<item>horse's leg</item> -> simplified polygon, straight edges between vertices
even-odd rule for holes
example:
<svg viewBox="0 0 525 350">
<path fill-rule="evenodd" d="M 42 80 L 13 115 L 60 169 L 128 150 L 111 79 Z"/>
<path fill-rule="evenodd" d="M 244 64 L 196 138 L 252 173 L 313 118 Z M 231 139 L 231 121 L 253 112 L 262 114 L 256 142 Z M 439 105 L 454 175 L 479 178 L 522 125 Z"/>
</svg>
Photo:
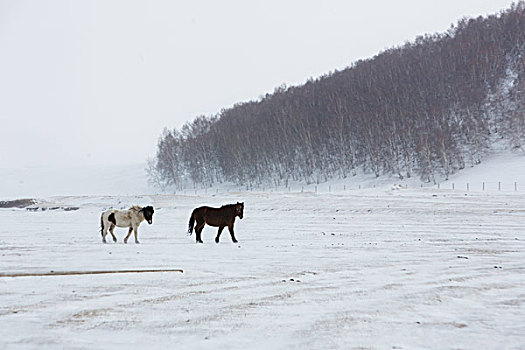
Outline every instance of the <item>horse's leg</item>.
<svg viewBox="0 0 525 350">
<path fill-rule="evenodd" d="M 135 239 L 135 243 L 138 244 L 140 243 L 138 239 L 138 226 L 134 226 L 133 228 Z"/>
<path fill-rule="evenodd" d="M 205 223 L 203 222 L 201 223 L 197 223 L 197 226 L 195 227 L 196 237 L 196 241 L 199 243 L 203 243 L 203 242 L 201 238 L 201 233 L 205 225 Z"/>
<path fill-rule="evenodd" d="M 216 243 L 219 243 L 219 239 L 223 229 L 224 229 L 225 226 L 219 226 L 218 232 L 216 237 L 215 239 Z"/>
<path fill-rule="evenodd" d="M 109 231 L 110 232 L 114 242 L 117 242 L 117 239 L 113 232 L 114 228 L 115 228 L 115 224 L 112 223 L 110 226 Z"/>
<path fill-rule="evenodd" d="M 124 243 L 128 243 L 127 242 L 133 230 L 133 228 L 131 227 L 129 227 L 128 233 L 124 240 Z"/>
<path fill-rule="evenodd" d="M 102 241 L 103 243 L 107 243 L 106 238 L 107 233 L 108 229 L 108 228 L 107 224 L 106 227 L 105 225 L 102 231 Z"/>
<path fill-rule="evenodd" d="M 236 243 L 238 242 L 235 237 L 234 232 L 234 223 L 230 223 L 232 224 L 228 225 L 228 228 L 233 242 Z"/>
</svg>

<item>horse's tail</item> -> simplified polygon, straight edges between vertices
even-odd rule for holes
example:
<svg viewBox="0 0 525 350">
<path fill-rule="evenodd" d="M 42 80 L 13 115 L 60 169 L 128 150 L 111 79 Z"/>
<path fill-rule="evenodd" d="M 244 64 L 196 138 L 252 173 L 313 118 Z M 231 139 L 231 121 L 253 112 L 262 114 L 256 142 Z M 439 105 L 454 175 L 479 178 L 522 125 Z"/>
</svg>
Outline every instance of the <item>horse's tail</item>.
<svg viewBox="0 0 525 350">
<path fill-rule="evenodd" d="M 195 209 L 192 213 L 189 221 L 188 234 L 191 235 L 193 231 L 195 220 Z"/>
<path fill-rule="evenodd" d="M 104 224 L 103 217 L 104 213 L 102 213 L 101 216 L 100 220 L 101 224 L 101 228 L 100 232 L 103 237 Z"/>
</svg>

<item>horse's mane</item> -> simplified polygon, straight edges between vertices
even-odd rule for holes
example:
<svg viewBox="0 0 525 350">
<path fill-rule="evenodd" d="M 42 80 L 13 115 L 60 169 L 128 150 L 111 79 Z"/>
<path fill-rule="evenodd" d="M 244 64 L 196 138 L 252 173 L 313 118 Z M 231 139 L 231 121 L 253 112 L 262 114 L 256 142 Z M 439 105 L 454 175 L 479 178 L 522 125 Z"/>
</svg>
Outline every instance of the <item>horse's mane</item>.
<svg viewBox="0 0 525 350">
<path fill-rule="evenodd" d="M 128 209 L 131 210 L 135 211 L 139 211 L 143 208 L 141 206 L 135 205 L 133 206 L 132 206 Z"/>
<path fill-rule="evenodd" d="M 236 206 L 238 204 L 229 204 L 221 206 L 221 208 L 231 208 Z"/>
</svg>

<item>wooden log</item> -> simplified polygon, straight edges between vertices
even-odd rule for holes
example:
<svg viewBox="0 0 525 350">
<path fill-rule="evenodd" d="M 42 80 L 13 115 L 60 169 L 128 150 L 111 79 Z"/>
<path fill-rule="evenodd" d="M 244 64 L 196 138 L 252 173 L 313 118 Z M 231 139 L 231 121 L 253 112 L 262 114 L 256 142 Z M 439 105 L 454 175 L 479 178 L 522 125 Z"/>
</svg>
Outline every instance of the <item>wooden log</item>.
<svg viewBox="0 0 525 350">
<path fill-rule="evenodd" d="M 56 276 L 84 275 L 112 274 L 138 273 L 148 273 L 171 272 L 178 272 L 183 273 L 183 269 L 147 269 L 143 270 L 109 270 L 87 271 L 54 271 L 52 270 L 48 272 L 38 273 L 0 273 L 0 278 L 5 277 L 33 277 Z"/>
</svg>

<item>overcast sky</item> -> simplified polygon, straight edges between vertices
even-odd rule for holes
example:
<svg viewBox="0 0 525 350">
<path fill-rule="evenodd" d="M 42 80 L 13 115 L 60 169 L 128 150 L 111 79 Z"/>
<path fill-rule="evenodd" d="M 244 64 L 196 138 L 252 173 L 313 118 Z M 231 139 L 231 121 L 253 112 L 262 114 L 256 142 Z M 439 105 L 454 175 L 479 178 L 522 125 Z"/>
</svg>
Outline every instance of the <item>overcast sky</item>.
<svg viewBox="0 0 525 350">
<path fill-rule="evenodd" d="M 164 127 L 178 128 L 198 115 L 210 115 L 239 102 L 256 99 L 282 84 L 295 85 L 333 70 L 344 68 L 359 59 L 370 57 L 385 49 L 412 40 L 418 35 L 445 31 L 460 18 L 496 13 L 511 6 L 510 0 L 463 0 L 289 1 L 285 0 L 243 1 L 160 1 L 154 0 L 90 1 L 0 0 L 0 168 L 45 166 L 52 167 L 141 163 L 155 154 L 157 140 Z"/>
</svg>

